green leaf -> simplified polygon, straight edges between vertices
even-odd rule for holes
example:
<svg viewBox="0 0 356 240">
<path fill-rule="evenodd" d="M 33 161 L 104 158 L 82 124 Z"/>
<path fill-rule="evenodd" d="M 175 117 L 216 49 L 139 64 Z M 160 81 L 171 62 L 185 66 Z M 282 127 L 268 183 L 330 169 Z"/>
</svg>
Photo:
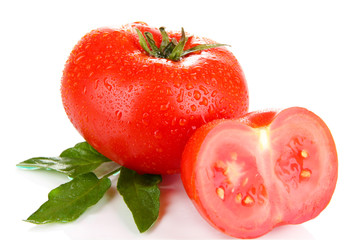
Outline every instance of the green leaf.
<svg viewBox="0 0 356 240">
<path fill-rule="evenodd" d="M 150 46 L 152 50 L 152 54 L 156 57 L 160 57 L 159 54 L 159 50 L 154 39 L 152 34 L 150 32 L 146 32 L 143 34 L 145 34 L 147 41 Z"/>
<path fill-rule="evenodd" d="M 151 55 L 153 55 L 152 51 L 149 48 L 143 35 L 141 31 L 137 28 L 136 27 L 136 31 L 137 33 L 139 38 L 139 42 L 141 46 L 145 51 Z"/>
<path fill-rule="evenodd" d="M 86 142 L 82 142 L 77 144 L 73 147 L 66 150 L 61 153 L 59 157 L 38 157 L 32 158 L 18 164 L 16 166 L 31 169 L 48 169 L 57 171 L 65 174 L 72 178 L 80 175 L 86 173 L 94 171 L 97 167 L 101 165 L 102 163 L 110 161 L 110 160 L 98 152 Z"/>
<path fill-rule="evenodd" d="M 159 51 L 162 52 L 163 52 L 163 50 L 167 47 L 170 42 L 169 36 L 168 36 L 167 32 L 166 32 L 164 27 L 160 27 L 159 29 L 161 33 L 162 37 L 161 45 L 160 46 Z"/>
<path fill-rule="evenodd" d="M 147 174 L 141 175 L 132 170 L 122 167 L 118 181 L 117 188 L 131 212 L 132 212 L 135 223 L 141 233 L 146 231 L 151 227 L 158 217 L 160 204 L 159 201 L 160 191 L 158 185 L 162 180 L 161 175 L 151 175 Z"/>
<path fill-rule="evenodd" d="M 174 38 L 170 39 L 164 27 L 159 28 L 161 35 L 162 39 L 161 44 L 159 48 L 157 47 L 153 37 L 152 33 L 148 32 L 144 32 L 145 38 L 140 30 L 136 28 L 136 31 L 138 35 L 140 45 L 149 55 L 154 57 L 161 58 L 169 59 L 175 61 L 179 61 L 183 57 L 191 53 L 204 50 L 218 47 L 223 46 L 230 46 L 225 44 L 203 44 L 195 46 L 189 49 L 185 50 L 184 49 L 189 37 L 186 37 L 183 27 L 181 30 L 181 36 L 179 42 Z"/>
<path fill-rule="evenodd" d="M 222 46 L 230 46 L 226 44 L 202 44 L 191 48 L 184 51 L 183 52 L 181 55 L 182 56 L 184 56 L 193 52 L 202 51 L 202 50 L 214 48 Z"/>
<path fill-rule="evenodd" d="M 170 59 L 176 61 L 180 59 L 182 55 L 184 47 L 188 39 L 186 38 L 185 33 L 183 28 L 182 27 L 182 32 L 181 37 L 178 43 L 174 48 L 168 57 L 168 59 Z"/>
<path fill-rule="evenodd" d="M 98 179 L 94 173 L 86 173 L 75 178 L 69 182 L 61 185 L 50 192 L 48 196 L 48 201 L 43 204 L 40 208 L 29 217 L 26 221 L 37 224 L 41 224 L 57 222 L 63 223 L 72 221 L 76 219 L 89 207 L 97 203 L 111 186 L 111 182 L 109 178 Z"/>
</svg>

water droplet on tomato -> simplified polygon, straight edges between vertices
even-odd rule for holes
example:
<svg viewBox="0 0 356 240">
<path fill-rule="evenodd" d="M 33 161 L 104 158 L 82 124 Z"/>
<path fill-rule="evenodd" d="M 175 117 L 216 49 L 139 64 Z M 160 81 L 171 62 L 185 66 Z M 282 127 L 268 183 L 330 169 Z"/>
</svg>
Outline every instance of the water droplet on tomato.
<svg viewBox="0 0 356 240">
<path fill-rule="evenodd" d="M 198 100 L 201 98 L 201 93 L 199 91 L 195 90 L 193 94 L 195 99 Z"/>
<path fill-rule="evenodd" d="M 204 97 L 203 97 L 202 101 L 198 103 L 201 105 L 208 106 L 208 99 Z"/>
<path fill-rule="evenodd" d="M 212 86 L 216 86 L 217 84 L 217 80 L 214 78 L 211 79 L 211 84 Z"/>
<path fill-rule="evenodd" d="M 204 124 L 207 123 L 207 122 L 204 115 L 202 115 L 200 116 Z"/>
<path fill-rule="evenodd" d="M 128 90 L 128 92 L 131 92 L 133 89 L 133 85 L 129 85 Z"/>
<path fill-rule="evenodd" d="M 113 86 L 109 83 L 108 78 L 105 78 L 104 81 L 104 85 L 107 90 L 111 91 L 112 87 Z"/>
<path fill-rule="evenodd" d="M 169 86 L 168 88 L 167 86 L 166 91 L 167 96 L 173 96 L 173 93 L 171 88 Z"/>
<path fill-rule="evenodd" d="M 180 102 L 178 103 L 183 102 L 184 98 L 184 90 L 182 89 L 180 89 L 180 92 L 178 96 L 177 97 L 177 102 Z"/>
<path fill-rule="evenodd" d="M 175 126 L 177 122 L 177 118 L 175 117 L 174 117 L 171 122 L 171 125 L 174 126 Z"/>
<path fill-rule="evenodd" d="M 215 108 L 214 105 L 210 104 L 212 105 L 209 105 L 208 111 L 211 115 L 212 114 L 215 112 Z"/>
<path fill-rule="evenodd" d="M 157 139 L 162 139 L 163 136 L 161 132 L 159 131 L 161 130 L 156 130 L 154 133 L 154 137 Z"/>
<path fill-rule="evenodd" d="M 174 87 L 179 88 L 180 88 L 181 84 L 180 82 L 175 82 L 174 85 Z"/>
<path fill-rule="evenodd" d="M 118 120 L 120 120 L 122 116 L 122 112 L 118 110 L 118 111 L 115 112 L 116 115 Z"/>
<path fill-rule="evenodd" d="M 199 89 L 202 90 L 205 95 L 207 95 L 209 92 L 207 88 L 201 85 L 200 84 Z"/>
<path fill-rule="evenodd" d="M 194 105 L 191 105 L 191 109 L 192 111 L 196 111 L 197 109 L 196 105 L 192 104 Z"/>
<path fill-rule="evenodd" d="M 80 56 L 77 56 L 75 61 L 78 62 L 83 58 L 84 58 L 84 55 L 80 55 L 82 54 L 82 52 L 78 54 Z"/>
<path fill-rule="evenodd" d="M 168 101 L 166 104 L 162 104 L 160 107 L 161 112 L 162 111 L 166 111 L 169 107 L 170 103 Z"/>
<path fill-rule="evenodd" d="M 173 129 L 170 131 L 172 135 L 174 135 L 178 133 L 178 129 Z"/>
<path fill-rule="evenodd" d="M 144 113 L 143 115 L 142 122 L 144 125 L 148 126 L 149 124 L 149 118 L 148 120 L 149 114 L 148 113 Z"/>
<path fill-rule="evenodd" d="M 179 125 L 181 126 L 185 126 L 187 122 L 187 120 L 183 118 L 179 119 Z"/>
<path fill-rule="evenodd" d="M 94 89 L 97 89 L 99 84 L 99 79 L 96 79 L 94 83 Z"/>
<path fill-rule="evenodd" d="M 193 84 L 192 83 L 188 83 L 186 86 L 186 89 L 189 90 L 194 88 Z"/>
<path fill-rule="evenodd" d="M 87 90 L 87 88 L 85 86 L 83 89 L 83 94 L 86 94 Z"/>
</svg>

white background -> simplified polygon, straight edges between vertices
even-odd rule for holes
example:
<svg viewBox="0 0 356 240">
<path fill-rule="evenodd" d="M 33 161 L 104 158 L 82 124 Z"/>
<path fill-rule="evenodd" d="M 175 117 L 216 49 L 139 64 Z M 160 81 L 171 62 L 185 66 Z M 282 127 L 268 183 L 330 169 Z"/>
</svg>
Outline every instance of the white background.
<svg viewBox="0 0 356 240">
<path fill-rule="evenodd" d="M 342 235 L 355 240 L 355 180 L 356 158 L 355 154 L 356 116 L 355 110 L 356 72 L 356 8 L 351 1 L 336 0 L 332 1 L 222 1 L 183 1 L 133 1 L 39 1 L 1 1 L 0 6 L 0 121 L 1 161 L 0 234 L 7 239 L 125 239 L 223 239 L 230 238 L 212 228 L 202 219 L 186 196 L 178 176 L 166 177 L 162 185 L 161 215 L 156 225 L 145 234 L 138 234 L 131 215 L 113 186 L 102 200 L 73 223 L 37 226 L 23 221 L 46 200 L 48 192 L 68 180 L 65 176 L 51 172 L 24 171 L 16 168 L 16 163 L 37 156 L 56 156 L 63 150 L 83 140 L 70 123 L 63 109 L 60 94 L 60 81 L 64 64 L 72 48 L 83 35 L 93 29 L 104 26 L 118 26 L 135 21 L 144 21 L 153 26 L 165 26 L 169 30 L 179 30 L 181 26 L 190 33 L 232 45 L 231 49 L 241 64 L 247 78 L 250 94 L 250 110 L 299 106 L 305 107 L 315 112 L 327 123 L 335 139 L 339 157 L 339 177 L 335 193 L 328 207 L 315 219 L 301 225 L 280 227 L 260 239 L 338 239 Z"/>
</svg>

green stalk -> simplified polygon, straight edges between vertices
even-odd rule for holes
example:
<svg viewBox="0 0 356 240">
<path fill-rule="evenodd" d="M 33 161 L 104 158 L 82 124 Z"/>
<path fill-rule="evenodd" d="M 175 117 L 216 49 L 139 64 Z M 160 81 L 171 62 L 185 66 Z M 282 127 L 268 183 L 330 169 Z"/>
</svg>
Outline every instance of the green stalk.
<svg viewBox="0 0 356 240">
<path fill-rule="evenodd" d="M 200 51 L 213 48 L 224 46 L 230 46 L 226 44 L 203 44 L 184 50 L 185 45 L 189 38 L 186 37 L 183 27 L 181 32 L 181 37 L 178 43 L 175 38 L 170 39 L 164 27 L 159 28 L 162 37 L 162 41 L 160 46 L 158 47 L 153 37 L 152 33 L 148 32 L 143 33 L 138 29 L 136 28 L 137 33 L 139 38 L 139 42 L 141 46 L 145 51 L 149 55 L 153 57 L 169 59 L 175 61 L 179 61 L 182 57 L 194 52 Z"/>
</svg>

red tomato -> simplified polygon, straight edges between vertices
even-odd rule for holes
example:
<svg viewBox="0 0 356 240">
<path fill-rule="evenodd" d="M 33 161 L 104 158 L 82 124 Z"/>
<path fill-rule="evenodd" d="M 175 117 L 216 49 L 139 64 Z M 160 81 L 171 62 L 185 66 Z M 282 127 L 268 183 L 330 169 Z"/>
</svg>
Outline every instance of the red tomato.
<svg viewBox="0 0 356 240">
<path fill-rule="evenodd" d="M 103 28 L 92 31 L 83 37 L 72 51 L 64 69 L 61 90 L 64 108 L 72 123 L 89 144 L 108 158 L 126 167 L 142 173 L 163 174 L 179 173 L 181 155 L 185 144 L 195 129 L 206 123 L 215 119 L 236 117 L 248 112 L 248 91 L 243 71 L 233 54 L 224 47 L 219 47 L 190 53 L 172 60 L 159 57 L 151 56 L 144 51 L 139 39 L 137 29 L 142 33 L 148 32 L 152 34 L 151 39 L 159 46 L 162 42 L 162 29 L 152 28 L 143 23 L 134 23 L 117 28 Z M 212 40 L 193 36 L 183 41 L 184 50 L 202 44 L 215 44 Z M 167 37 L 178 41 L 184 34 L 168 32 Z M 173 43 L 165 48 L 170 52 L 170 48 L 180 44 Z M 147 39 L 151 35 L 145 34 Z"/>
<path fill-rule="evenodd" d="M 212 226 L 231 236 L 241 238 L 252 238 L 260 236 L 270 231 L 273 227 L 285 224 L 295 224 L 304 222 L 317 216 L 329 203 L 336 185 L 338 164 L 335 145 L 331 134 L 328 128 L 320 118 L 306 109 L 296 107 L 277 112 L 256 112 L 248 114 L 238 120 L 218 120 L 207 124 L 197 130 L 188 142 L 183 154 L 181 175 L 185 189 L 200 213 Z"/>
</svg>

